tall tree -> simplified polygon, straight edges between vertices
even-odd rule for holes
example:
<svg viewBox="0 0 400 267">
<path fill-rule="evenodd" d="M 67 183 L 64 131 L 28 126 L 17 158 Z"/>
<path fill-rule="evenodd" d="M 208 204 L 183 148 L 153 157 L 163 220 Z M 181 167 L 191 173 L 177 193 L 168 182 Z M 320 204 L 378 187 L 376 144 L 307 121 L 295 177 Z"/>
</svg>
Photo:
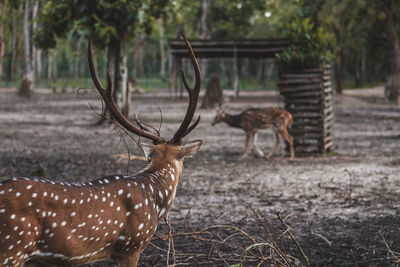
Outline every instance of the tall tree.
<svg viewBox="0 0 400 267">
<path fill-rule="evenodd" d="M 330 1 L 326 2 L 322 12 L 324 18 L 323 22 L 327 25 L 334 34 L 335 38 L 336 46 L 336 59 L 333 64 L 334 78 L 336 86 L 336 92 L 340 95 L 343 91 L 343 68 L 344 44 L 343 40 L 346 28 L 350 23 L 350 21 L 356 17 L 354 11 L 358 8 L 354 6 L 350 6 L 352 0 L 342 0 L 334 3 Z"/>
<path fill-rule="evenodd" d="M 394 5 L 394 1 L 390 0 L 382 0 L 381 2 L 385 14 L 386 28 L 388 39 L 393 57 L 392 61 L 393 66 L 392 81 L 390 88 L 391 92 L 390 97 L 391 95 L 391 100 L 395 100 L 400 102 L 399 96 L 400 84 L 400 50 L 399 41 L 396 30 L 393 18 L 392 12 L 392 8 Z"/>
<path fill-rule="evenodd" d="M 83 38 L 81 37 L 77 40 L 76 44 L 76 48 L 75 52 L 74 63 L 73 76 L 75 80 L 77 80 L 79 76 L 80 72 L 80 62 L 79 60 L 81 56 L 81 50 L 83 42 Z"/>
<path fill-rule="evenodd" d="M 219 75 L 214 73 L 209 78 L 207 82 L 206 88 L 206 92 L 203 98 L 202 105 L 201 103 L 201 108 L 209 109 L 211 108 L 215 108 L 222 105 L 224 101 L 223 96 L 223 91 L 221 86 L 220 77 Z"/>
<path fill-rule="evenodd" d="M 65 38 L 67 34 L 72 35 L 90 35 L 94 36 L 94 44 L 107 48 L 107 65 L 113 79 L 114 91 L 114 99 L 119 108 L 126 114 L 126 110 L 123 110 L 127 102 L 127 62 L 126 43 L 128 38 L 141 28 L 149 32 L 156 18 L 160 17 L 164 12 L 170 0 L 147 0 L 127 1 L 123 0 L 113 1 L 94 1 L 96 0 L 82 1 L 77 0 L 65 1 L 49 0 L 40 16 L 38 25 L 40 30 L 36 36 L 36 40 L 40 47 L 45 48 L 55 47 L 56 43 L 55 37 Z"/>
<path fill-rule="evenodd" d="M 200 35 L 200 39 L 208 39 L 210 38 L 211 28 L 209 17 L 209 4 L 208 0 L 202 0 L 201 3 L 201 8 L 200 27 L 201 31 Z M 207 59 L 200 59 L 199 64 L 201 65 L 201 69 L 203 77 L 207 77 Z"/>
<path fill-rule="evenodd" d="M 141 32 L 137 35 L 134 46 L 133 61 L 135 63 L 132 70 L 131 71 L 131 76 L 135 82 L 139 72 L 143 73 L 143 57 L 144 43 L 146 38 L 146 34 L 145 32 Z"/>
<path fill-rule="evenodd" d="M 200 38 L 203 39 L 209 39 L 209 36 L 211 31 L 211 27 L 209 17 L 209 5 L 208 0 L 202 0 L 201 9 L 201 24 L 200 22 L 201 28 L 201 33 Z"/>
<path fill-rule="evenodd" d="M 6 46 L 4 33 L 4 29 L 6 9 L 6 5 L 4 0 L 2 1 L 0 1 L 0 79 L 2 78 L 3 72 L 3 59 L 5 52 L 5 46 Z"/>
<path fill-rule="evenodd" d="M 159 37 L 160 55 L 160 76 L 163 78 L 165 78 L 165 66 L 167 59 L 166 54 L 165 56 L 164 39 L 164 27 L 162 18 L 158 18 L 157 23 L 158 23 L 159 33 Z"/>
<path fill-rule="evenodd" d="M 18 61 L 22 52 L 21 42 L 20 29 L 20 24 L 19 22 L 23 16 L 22 8 L 17 5 L 11 8 L 11 21 L 9 24 L 11 28 L 9 32 L 9 37 L 11 34 L 11 38 L 9 46 L 9 54 L 8 52 L 9 60 L 8 69 L 9 75 L 8 79 L 12 80 L 15 79 L 17 75 L 16 76 L 18 65 Z"/>
<path fill-rule="evenodd" d="M 42 70 L 41 59 L 41 49 L 37 49 L 34 45 L 31 45 L 32 49 L 32 68 L 34 72 L 35 82 L 38 82 L 40 79 L 40 75 Z M 36 18 L 39 11 L 39 0 L 33 0 L 32 11 L 32 17 L 31 22 L 32 20 L 31 27 L 31 32 L 33 33 L 36 31 L 37 27 L 37 23 Z"/>
<path fill-rule="evenodd" d="M 30 19 L 31 5 L 30 0 L 25 0 L 24 15 L 24 24 L 23 28 L 24 42 L 24 69 L 23 73 L 22 82 L 19 90 L 18 95 L 24 97 L 29 97 L 31 93 L 31 89 L 33 85 L 34 79 L 34 73 L 32 68 L 31 45 L 31 40 Z"/>
</svg>

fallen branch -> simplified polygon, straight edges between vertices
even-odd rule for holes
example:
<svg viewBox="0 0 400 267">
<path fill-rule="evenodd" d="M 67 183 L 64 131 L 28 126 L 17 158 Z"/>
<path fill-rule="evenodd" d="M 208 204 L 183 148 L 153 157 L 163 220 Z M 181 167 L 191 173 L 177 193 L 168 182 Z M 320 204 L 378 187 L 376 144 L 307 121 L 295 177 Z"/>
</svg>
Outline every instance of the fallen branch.
<svg viewBox="0 0 400 267">
<path fill-rule="evenodd" d="M 392 257 L 395 263 L 400 263 L 400 253 L 398 252 L 393 251 L 388 244 L 382 233 L 381 234 L 381 235 L 384 241 L 386 247 L 389 253 Z"/>
<path fill-rule="evenodd" d="M 304 259 L 305 260 L 308 267 L 310 266 L 309 261 L 303 250 L 297 240 L 292 233 L 291 234 L 290 228 L 284 221 L 281 217 L 279 210 L 277 213 L 278 218 L 280 221 L 282 225 L 286 230 L 286 231 L 293 241 L 298 249 L 301 253 Z"/>
<path fill-rule="evenodd" d="M 259 222 L 262 226 L 267 237 L 273 244 L 273 246 L 278 254 L 284 261 L 287 265 L 292 266 L 292 265 L 287 257 L 285 253 L 282 252 L 278 245 L 273 238 L 264 222 L 261 218 L 259 214 L 255 211 L 251 205 L 249 205 L 250 208 L 255 215 Z"/>
<path fill-rule="evenodd" d="M 316 236 L 322 239 L 323 240 L 330 246 L 332 245 L 332 242 L 330 241 L 322 235 L 318 233 L 316 233 L 312 231 L 311 230 L 311 234 Z"/>
</svg>

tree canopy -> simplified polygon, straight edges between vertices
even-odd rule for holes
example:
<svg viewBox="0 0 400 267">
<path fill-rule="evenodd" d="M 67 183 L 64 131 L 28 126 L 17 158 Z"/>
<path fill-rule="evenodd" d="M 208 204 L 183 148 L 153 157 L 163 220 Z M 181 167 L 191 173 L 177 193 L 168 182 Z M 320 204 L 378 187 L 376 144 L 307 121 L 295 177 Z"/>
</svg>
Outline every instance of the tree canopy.
<svg viewBox="0 0 400 267">
<path fill-rule="evenodd" d="M 55 47 L 56 43 L 56 37 L 62 38 L 66 38 L 74 36 L 86 36 L 91 35 L 103 45 L 106 46 L 114 40 L 119 40 L 121 32 L 128 33 L 128 36 L 134 36 L 136 32 L 140 29 L 150 32 L 155 19 L 165 14 L 165 8 L 168 4 L 170 0 L 154 0 L 128 1 L 124 0 L 114 1 L 100 1 L 92 0 L 86 1 L 72 0 L 70 1 L 56 0 L 47 1 L 38 20 L 38 26 L 39 30 L 35 33 L 35 41 L 38 46 L 45 49 Z"/>
</svg>

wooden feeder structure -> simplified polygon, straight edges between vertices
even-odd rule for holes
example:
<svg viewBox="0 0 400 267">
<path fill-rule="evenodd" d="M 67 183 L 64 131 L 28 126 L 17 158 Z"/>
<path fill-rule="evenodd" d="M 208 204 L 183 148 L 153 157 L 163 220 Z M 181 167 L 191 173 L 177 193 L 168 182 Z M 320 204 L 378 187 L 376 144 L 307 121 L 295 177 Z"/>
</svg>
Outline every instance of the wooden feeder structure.
<svg viewBox="0 0 400 267">
<path fill-rule="evenodd" d="M 332 131 L 334 115 L 333 110 L 333 96 L 331 82 L 331 70 L 329 65 L 324 65 L 319 68 L 292 70 L 287 70 L 281 69 L 279 75 L 278 87 L 280 93 L 284 98 L 285 109 L 289 111 L 293 117 L 293 123 L 290 132 L 294 139 L 295 149 L 296 155 L 324 154 L 332 149 L 333 145 Z"/>
</svg>

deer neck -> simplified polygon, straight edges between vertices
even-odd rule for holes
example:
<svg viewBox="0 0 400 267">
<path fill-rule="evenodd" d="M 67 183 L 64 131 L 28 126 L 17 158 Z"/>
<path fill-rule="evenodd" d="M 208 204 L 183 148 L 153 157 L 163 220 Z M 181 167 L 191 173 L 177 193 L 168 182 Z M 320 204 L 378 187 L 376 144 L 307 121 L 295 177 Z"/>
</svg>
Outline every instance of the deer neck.
<svg viewBox="0 0 400 267">
<path fill-rule="evenodd" d="M 161 164 L 157 164 L 156 162 L 152 161 L 146 166 L 147 167 L 140 172 L 136 175 L 142 177 L 146 180 L 148 189 L 146 189 L 154 203 L 154 207 L 157 212 L 159 220 L 163 218 L 167 213 L 172 206 L 174 201 L 176 190 L 180 175 L 182 171 L 182 162 L 175 160 L 174 161 Z"/>
<path fill-rule="evenodd" d="M 232 127 L 241 128 L 241 118 L 240 114 L 238 115 L 225 114 L 227 115 L 224 118 L 224 122 L 228 124 L 228 125 Z"/>
</svg>

